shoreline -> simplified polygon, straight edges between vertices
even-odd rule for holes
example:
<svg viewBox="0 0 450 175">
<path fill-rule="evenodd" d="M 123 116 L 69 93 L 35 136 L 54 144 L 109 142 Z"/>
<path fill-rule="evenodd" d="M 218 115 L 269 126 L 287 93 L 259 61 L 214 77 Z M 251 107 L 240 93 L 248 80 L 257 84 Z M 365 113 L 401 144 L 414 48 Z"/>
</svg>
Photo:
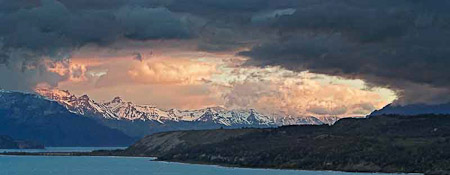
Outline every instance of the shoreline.
<svg viewBox="0 0 450 175">
<path fill-rule="evenodd" d="M 166 160 L 160 160 L 156 157 L 148 156 L 128 155 L 112 154 L 104 154 L 104 152 L 0 152 L 0 156 L 46 156 L 51 157 L 55 156 L 60 157 L 116 157 L 139 158 L 149 158 L 149 161 L 161 162 L 174 163 L 186 164 L 195 165 L 201 165 L 216 166 L 226 168 L 233 168 L 256 169 L 276 170 L 297 171 L 323 171 L 338 172 L 361 173 L 372 173 L 377 174 L 381 173 L 396 174 L 421 175 L 426 175 L 426 173 L 412 172 L 394 172 L 372 171 L 356 171 L 324 169 L 306 169 L 288 168 L 266 167 L 260 167 L 242 166 L 230 164 L 222 163 L 215 163 L 196 161 L 188 161 Z"/>
</svg>

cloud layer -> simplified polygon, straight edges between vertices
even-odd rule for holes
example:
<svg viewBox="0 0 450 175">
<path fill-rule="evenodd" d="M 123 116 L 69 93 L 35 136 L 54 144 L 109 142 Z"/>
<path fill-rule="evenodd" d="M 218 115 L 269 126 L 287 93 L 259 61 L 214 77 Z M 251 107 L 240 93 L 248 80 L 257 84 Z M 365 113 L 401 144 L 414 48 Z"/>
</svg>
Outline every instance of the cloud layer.
<svg viewBox="0 0 450 175">
<path fill-rule="evenodd" d="M 0 69 L 18 74 L 25 71 L 31 72 L 35 74 L 52 74 L 36 68 L 44 64 L 42 60 L 47 59 L 59 61 L 70 58 L 73 51 L 90 44 L 107 47 L 113 43 L 123 40 L 133 40 L 137 41 L 161 39 L 185 39 L 190 38 L 194 35 L 187 26 L 188 21 L 186 16 L 178 15 L 162 7 L 147 8 L 130 4 L 125 4 L 121 1 L 66 1 L 47 0 L 35 1 L 22 0 L 16 1 L 0 0 L 0 21 L 1 25 L 0 30 L 0 63 L 7 66 Z M 12 87 L 18 89 L 28 89 L 36 83 L 32 83 Z M 50 84 L 59 83 L 54 81 Z"/>
<path fill-rule="evenodd" d="M 282 33 L 279 39 L 258 45 L 239 54 L 253 58 L 249 63 L 255 65 L 279 65 L 294 70 L 309 70 L 313 72 L 355 78 L 361 78 L 376 85 L 394 88 L 400 96 L 399 103 L 440 103 L 449 101 L 450 76 L 448 67 L 450 64 L 448 43 L 450 43 L 449 31 L 450 13 L 446 8 L 450 7 L 448 1 L 341 1 L 330 0 L 313 3 L 307 3 L 297 8 L 292 15 L 282 16 L 269 22 L 267 26 L 275 29 Z"/>
<path fill-rule="evenodd" d="M 298 73 L 279 67 L 242 67 L 246 59 L 237 58 L 232 54 L 217 55 L 213 53 L 197 52 L 186 54 L 190 51 L 176 50 L 160 53 L 154 50 L 152 58 L 148 58 L 149 53 L 142 52 L 143 61 L 137 60 L 131 54 L 126 57 L 114 58 L 92 58 L 87 60 L 82 58 L 74 57 L 68 66 L 63 69 L 56 71 L 70 75 L 74 73 L 71 69 L 84 68 L 78 79 L 69 79 L 59 84 L 58 88 L 67 89 L 79 95 L 86 94 L 98 100 L 111 100 L 113 95 L 123 97 L 127 100 L 142 104 L 150 104 L 165 108 L 194 109 L 215 106 L 221 106 L 231 109 L 255 109 L 263 113 L 298 116 L 362 116 L 391 102 L 396 97 L 391 91 L 381 88 L 367 88 L 362 80 L 348 80 L 305 72 Z"/>
<path fill-rule="evenodd" d="M 346 115 L 365 113 L 389 101 L 373 90 L 381 87 L 393 89 L 399 98 L 397 103 L 442 103 L 450 101 L 450 68 L 449 50 L 450 38 L 450 2 L 444 0 L 428 1 L 406 0 L 288 0 L 284 1 L 274 0 L 170 0 L 166 1 L 156 0 L 0 0 L 0 88 L 29 90 L 38 84 L 44 83 L 55 87 L 72 83 L 74 89 L 84 83 L 91 84 L 98 88 L 111 87 L 111 91 L 132 83 L 136 89 L 152 86 L 154 98 L 172 94 L 186 95 L 199 102 L 195 106 L 220 104 L 232 107 L 242 106 L 263 108 L 268 105 L 281 104 L 280 111 L 287 113 Z M 268 73 L 258 77 L 256 73 L 247 74 L 249 70 L 257 69 L 260 73 L 275 68 L 280 72 L 290 71 L 297 74 L 307 71 L 315 75 L 320 74 L 348 79 L 360 79 L 366 82 L 356 88 L 348 84 L 340 85 L 305 79 L 300 76 L 281 76 Z M 164 105 L 188 103 L 188 100 L 165 99 Z M 357 99 L 370 99 L 353 102 L 348 96 Z M 133 98 L 139 99 L 139 93 L 134 93 Z M 89 55 L 81 61 L 79 55 Z"/>
</svg>

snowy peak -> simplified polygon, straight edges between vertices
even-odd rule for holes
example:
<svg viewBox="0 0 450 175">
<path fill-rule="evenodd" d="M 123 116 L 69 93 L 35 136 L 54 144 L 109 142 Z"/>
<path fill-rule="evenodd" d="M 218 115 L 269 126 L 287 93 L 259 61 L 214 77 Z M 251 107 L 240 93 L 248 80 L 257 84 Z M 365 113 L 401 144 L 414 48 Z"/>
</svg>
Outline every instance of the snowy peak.
<svg viewBox="0 0 450 175">
<path fill-rule="evenodd" d="M 60 102 L 68 103 L 72 101 L 75 101 L 76 99 L 75 95 L 71 94 L 70 92 L 66 90 L 50 89 L 42 89 L 38 88 L 40 89 L 35 89 L 35 92 L 38 94 L 48 98 L 49 99 L 54 100 Z"/>
<path fill-rule="evenodd" d="M 95 117 L 118 120 L 127 120 L 132 121 L 136 120 L 147 121 L 154 121 L 162 124 L 168 122 L 198 122 L 216 124 L 227 126 L 274 126 L 285 125 L 308 124 L 333 124 L 338 118 L 327 118 L 319 119 L 315 117 L 303 117 L 266 115 L 262 114 L 253 109 L 247 110 L 228 110 L 222 107 L 211 107 L 195 110 L 161 109 L 151 105 L 140 105 L 125 101 L 119 97 L 115 97 L 110 102 L 98 103 L 91 99 L 86 95 L 77 97 L 68 91 L 53 89 L 36 89 L 37 93 L 47 98 L 58 102 L 67 108 L 71 112 L 87 116 Z"/>
<path fill-rule="evenodd" d="M 141 120 L 145 121 L 150 120 L 157 121 L 164 124 L 164 121 L 178 121 L 175 115 L 171 114 L 170 111 L 166 111 L 159 109 L 154 106 L 148 105 L 138 105 L 131 102 L 124 101 L 119 97 L 115 97 L 112 101 L 103 103 L 102 105 L 116 115 L 115 119 L 124 120 Z"/>
<path fill-rule="evenodd" d="M 266 116 L 259 113 L 254 110 L 227 110 L 220 108 L 207 108 L 205 112 L 197 119 L 194 121 L 208 122 L 219 123 L 227 126 L 240 125 L 253 125 L 257 126 L 259 125 L 268 126 L 276 126 L 277 124 L 273 117 Z"/>
<path fill-rule="evenodd" d="M 83 101 L 89 101 L 90 100 L 89 96 L 87 96 L 86 94 L 79 97 L 79 99 Z"/>
<path fill-rule="evenodd" d="M 116 97 L 109 103 L 122 103 L 123 101 L 121 97 Z"/>
<path fill-rule="evenodd" d="M 300 117 L 288 116 L 284 116 L 277 119 L 277 123 L 284 125 L 297 125 L 301 124 L 302 125 L 314 125 L 329 124 L 333 124 L 331 123 L 326 123 L 323 121 L 322 121 L 315 117 L 310 116 L 308 117 Z"/>
<path fill-rule="evenodd" d="M 102 105 L 97 103 L 89 98 L 89 96 L 85 95 L 77 97 L 69 92 L 64 90 L 54 89 L 36 89 L 35 92 L 51 100 L 56 101 L 66 107 L 69 111 L 86 116 L 100 116 L 104 118 L 112 119 L 117 117 Z"/>
<path fill-rule="evenodd" d="M 268 125 L 276 122 L 275 118 L 264 115 L 263 115 L 259 113 L 253 109 L 251 109 L 250 112 L 250 114 L 247 120 L 248 120 L 249 123 L 262 123 Z"/>
</svg>

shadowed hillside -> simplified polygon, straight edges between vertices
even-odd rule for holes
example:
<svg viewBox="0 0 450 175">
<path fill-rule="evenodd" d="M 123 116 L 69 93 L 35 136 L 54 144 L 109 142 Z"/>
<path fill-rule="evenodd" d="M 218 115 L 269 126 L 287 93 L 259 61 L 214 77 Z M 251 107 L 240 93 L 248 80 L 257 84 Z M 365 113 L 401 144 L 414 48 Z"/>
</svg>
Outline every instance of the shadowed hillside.
<svg viewBox="0 0 450 175">
<path fill-rule="evenodd" d="M 28 141 L 23 141 L 15 140 L 12 138 L 8 136 L 2 135 L 0 135 L 0 149 L 42 149 L 46 148 L 41 144 L 36 142 Z"/>
<path fill-rule="evenodd" d="M 70 112 L 65 108 L 56 102 L 45 99 L 40 96 L 36 95 L 17 92 L 0 91 L 0 134 L 8 135 L 16 139 L 37 141 L 47 146 L 113 146 L 128 145 L 132 143 L 134 139 L 117 130 L 109 128 L 92 119 L 75 114 Z"/>
<path fill-rule="evenodd" d="M 234 166 L 276 168 L 308 169 L 315 170 L 365 171 L 376 172 L 425 172 L 429 174 L 445 174 L 450 172 L 450 115 L 432 115 L 406 116 L 389 115 L 359 119 L 349 118 L 338 121 L 335 125 L 329 126 L 325 125 L 315 126 L 288 126 L 270 129 L 213 130 L 205 131 L 186 131 L 162 133 L 147 136 L 120 154 L 144 156 L 157 156 L 158 160 L 220 164 Z"/>
</svg>

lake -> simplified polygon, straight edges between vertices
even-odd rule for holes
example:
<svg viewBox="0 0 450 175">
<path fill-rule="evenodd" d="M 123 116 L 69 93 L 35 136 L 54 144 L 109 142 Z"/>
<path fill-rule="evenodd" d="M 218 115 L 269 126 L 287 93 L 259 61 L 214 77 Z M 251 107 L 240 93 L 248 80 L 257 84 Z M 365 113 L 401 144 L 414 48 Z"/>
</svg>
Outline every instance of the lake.
<svg viewBox="0 0 450 175">
<path fill-rule="evenodd" d="M 48 157 L 50 156 L 0 156 L 0 175 L 353 175 L 365 175 L 370 173 L 354 173 L 323 171 L 310 171 L 288 170 L 261 169 L 239 168 L 232 168 L 209 165 L 199 165 L 151 161 L 151 158 L 117 157 L 94 157 L 82 156 L 78 157 L 60 156 Z M 115 148 L 48 148 L 47 153 L 51 150 L 70 150 L 83 151 L 97 149 L 117 149 Z M 378 175 L 384 175 L 381 173 L 372 173 Z M 36 150 L 27 150 L 31 152 Z"/>
</svg>

